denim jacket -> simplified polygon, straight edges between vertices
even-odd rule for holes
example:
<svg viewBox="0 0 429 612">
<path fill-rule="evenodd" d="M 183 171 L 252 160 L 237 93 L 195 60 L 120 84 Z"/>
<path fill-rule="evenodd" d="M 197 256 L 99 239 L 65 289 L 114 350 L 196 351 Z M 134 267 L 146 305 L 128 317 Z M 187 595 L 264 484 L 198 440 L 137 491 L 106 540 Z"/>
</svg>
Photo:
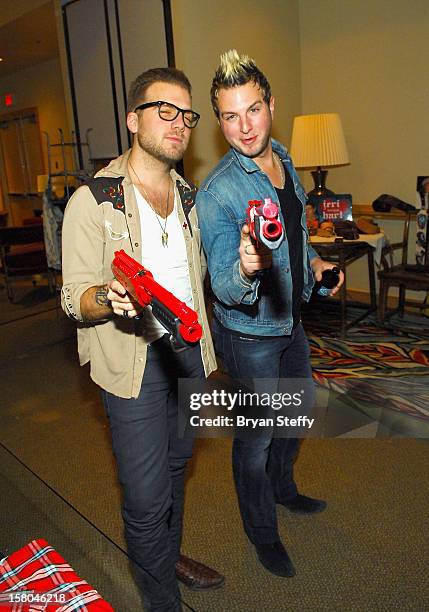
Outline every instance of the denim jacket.
<svg viewBox="0 0 429 612">
<path fill-rule="evenodd" d="M 241 229 L 246 220 L 246 211 L 249 200 L 262 200 L 269 197 L 274 202 L 278 201 L 276 192 L 266 174 L 262 172 L 253 160 L 231 149 L 207 177 L 197 195 L 197 210 L 203 247 L 206 253 L 213 291 L 216 297 L 214 312 L 221 323 L 229 329 L 254 335 L 268 335 L 272 336 L 289 335 L 292 331 L 292 280 L 290 268 L 289 246 L 286 237 L 279 248 L 273 251 L 272 267 L 260 273 L 251 281 L 240 275 L 238 251 Z M 317 254 L 308 242 L 305 212 L 306 195 L 286 149 L 278 141 L 272 140 L 272 146 L 292 178 L 296 194 L 302 205 L 303 259 L 303 300 L 309 300 L 314 282 L 310 262 Z M 284 220 L 280 210 L 280 217 L 284 226 Z"/>
</svg>

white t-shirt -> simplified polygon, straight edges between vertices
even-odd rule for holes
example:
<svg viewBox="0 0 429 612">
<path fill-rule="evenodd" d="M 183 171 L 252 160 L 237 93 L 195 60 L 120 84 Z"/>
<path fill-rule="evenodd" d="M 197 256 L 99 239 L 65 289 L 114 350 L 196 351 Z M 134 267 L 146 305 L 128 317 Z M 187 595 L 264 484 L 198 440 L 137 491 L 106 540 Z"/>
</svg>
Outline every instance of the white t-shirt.
<svg viewBox="0 0 429 612">
<path fill-rule="evenodd" d="M 134 186 L 140 216 L 142 240 L 142 265 L 153 274 L 154 280 L 170 292 L 181 301 L 185 302 L 188 306 L 193 307 L 192 290 L 189 275 L 185 241 L 177 211 L 176 194 L 173 209 L 167 219 L 165 230 L 169 236 L 167 246 L 162 246 L 162 236 L 165 220 L 156 214 L 136 187 Z M 142 333 L 147 342 L 153 342 L 166 333 L 165 329 L 152 314 L 151 307 L 146 307 L 144 311 L 144 315 L 142 319 Z"/>
</svg>

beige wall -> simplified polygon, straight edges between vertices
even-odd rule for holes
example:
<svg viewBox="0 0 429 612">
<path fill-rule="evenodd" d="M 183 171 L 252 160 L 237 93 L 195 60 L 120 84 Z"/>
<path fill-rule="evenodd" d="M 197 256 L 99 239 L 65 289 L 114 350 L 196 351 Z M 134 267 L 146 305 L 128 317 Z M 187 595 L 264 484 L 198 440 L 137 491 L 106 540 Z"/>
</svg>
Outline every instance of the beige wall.
<svg viewBox="0 0 429 612">
<path fill-rule="evenodd" d="M 0 3 L 0 27 L 20 17 L 26 13 L 42 5 L 47 3 L 48 0 L 2 0 Z"/>
<path fill-rule="evenodd" d="M 191 146 L 185 159 L 185 169 L 187 176 L 199 183 L 227 150 L 212 111 L 209 96 L 211 81 L 221 53 L 234 46 L 239 52 L 251 55 L 266 74 L 270 82 L 276 99 L 275 130 L 274 135 L 285 142 L 289 141 L 293 116 L 301 111 L 301 97 L 298 0 L 281 1 L 277 0 L 251 0 L 232 2 L 228 0 L 173 0 L 172 5 L 174 40 L 177 67 L 183 69 L 190 79 L 193 86 L 193 106 L 203 115 L 192 137 Z"/>
<path fill-rule="evenodd" d="M 188 176 L 199 183 L 226 150 L 210 106 L 209 93 L 211 80 L 221 52 L 231 47 L 252 55 L 270 80 L 276 97 L 275 135 L 289 147 L 293 115 L 302 113 L 339 112 L 342 118 L 351 161 L 351 166 L 329 170 L 328 184 L 335 192 L 352 192 L 354 202 L 370 202 L 383 192 L 391 193 L 411 203 L 416 201 L 416 175 L 429 175 L 429 153 L 425 143 L 429 142 L 429 123 L 427 119 L 429 88 L 427 77 L 429 6 L 428 0 L 324 0 L 265 1 L 241 0 L 232 4 L 226 0 L 174 0 L 172 4 L 176 64 L 188 74 L 194 89 L 194 106 L 203 116 L 193 136 L 191 147 L 185 161 L 185 169 Z M 349 268 L 348 285 L 352 289 L 369 290 L 365 262 L 358 262 Z M 402 229 L 398 220 L 382 224 L 394 240 L 400 237 Z M 308 171 L 300 173 L 308 190 L 313 186 Z M 414 251 L 410 244 L 410 261 Z"/>
<path fill-rule="evenodd" d="M 302 88 L 302 113 L 339 112 L 342 119 L 351 162 L 350 166 L 329 170 L 327 185 L 337 193 L 350 192 L 357 203 L 369 203 L 382 193 L 391 193 L 411 203 L 416 204 L 416 176 L 429 174 L 429 122 L 427 118 L 429 99 L 429 87 L 427 75 L 429 17 L 429 3 L 425 0 L 359 0 L 300 0 Z M 365 261 L 357 261 L 348 272 L 348 286 L 353 289 L 369 291 Z M 402 237 L 402 222 L 385 220 L 381 224 L 392 242 Z M 410 230 L 409 261 L 414 259 L 415 223 Z M 312 180 L 308 173 L 303 173 L 306 189 L 311 188 Z M 421 298 L 422 294 L 410 293 L 409 298 Z"/>
<path fill-rule="evenodd" d="M 426 118 L 429 98 L 429 85 L 426 77 L 428 49 L 429 3 L 425 0 L 359 0 L 283 0 L 240 0 L 231 5 L 230 0 L 172 0 L 172 7 L 176 64 L 187 72 L 194 86 L 194 106 L 203 114 L 185 162 L 188 175 L 200 181 L 226 150 L 211 109 L 209 99 L 210 82 L 221 52 L 233 46 L 252 55 L 270 79 L 276 99 L 275 135 L 289 145 L 293 115 L 305 112 L 339 111 L 342 117 L 352 165 L 329 171 L 328 185 L 338 192 L 351 191 L 355 202 L 368 202 L 385 190 L 414 203 L 416 175 L 429 173 L 429 156 L 425 144 L 429 139 L 429 123 Z M 0 81 L 1 89 L 16 90 L 27 106 L 39 106 L 42 129 L 48 129 L 54 138 L 57 127 L 66 127 L 58 61 L 52 61 L 18 73 L 9 79 Z M 22 0 L 13 3 L 14 9 L 2 7 L 0 18 L 5 21 L 41 4 L 39 0 Z M 312 185 L 307 173 L 303 173 L 308 188 Z M 56 10 L 60 14 L 60 2 L 55 0 Z"/>
<path fill-rule="evenodd" d="M 193 85 L 194 106 L 203 116 L 193 135 L 190 149 L 185 159 L 185 169 L 189 177 L 199 183 L 227 149 L 218 128 L 209 101 L 210 84 L 220 53 L 232 47 L 252 55 L 270 80 L 276 100 L 275 136 L 289 146 L 293 115 L 303 113 L 336 111 L 341 114 L 351 161 L 351 166 L 329 170 L 328 186 L 338 192 L 351 192 L 355 202 L 369 202 L 382 192 L 388 192 L 414 203 L 416 176 L 429 174 L 429 123 L 427 119 L 429 88 L 427 75 L 429 4 L 426 0 L 324 0 L 238 0 L 232 4 L 230 0 L 172 0 L 172 9 L 176 65 L 187 73 Z M 55 141 L 58 127 L 66 127 L 61 75 L 58 61 L 53 60 L 0 81 L 0 91 L 11 90 L 18 94 L 20 106 L 38 106 L 41 125 Z M 350 279 L 350 287 L 365 288 L 365 279 L 357 266 Z M 23 12 L 22 6 L 33 8 L 42 3 L 33 0 L 29 2 L 16 2 L 17 16 Z M 309 172 L 302 172 L 306 187 L 311 188 Z M 61 22 L 60 0 L 55 0 L 57 16 Z"/>
<path fill-rule="evenodd" d="M 370 202 L 383 192 L 390 193 L 415 204 L 416 175 L 429 175 L 429 122 L 427 118 L 429 105 L 428 59 L 429 55 L 429 2 L 425 0 L 300 0 L 301 46 L 303 113 L 340 112 L 351 159 L 351 166 L 330 170 L 327 185 L 335 191 L 352 193 L 355 202 Z"/>
</svg>

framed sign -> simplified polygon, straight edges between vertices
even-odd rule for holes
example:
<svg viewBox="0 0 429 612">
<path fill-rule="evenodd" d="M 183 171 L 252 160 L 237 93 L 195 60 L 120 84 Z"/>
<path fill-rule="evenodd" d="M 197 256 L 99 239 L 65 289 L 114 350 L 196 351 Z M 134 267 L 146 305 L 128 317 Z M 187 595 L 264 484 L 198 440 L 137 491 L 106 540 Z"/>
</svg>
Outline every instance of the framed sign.
<svg viewBox="0 0 429 612">
<path fill-rule="evenodd" d="M 312 197 L 311 202 L 315 207 L 316 216 L 319 222 L 330 220 L 332 221 L 337 220 L 345 220 L 352 221 L 352 198 L 351 194 L 336 194 L 332 196 L 320 196 Z"/>
</svg>

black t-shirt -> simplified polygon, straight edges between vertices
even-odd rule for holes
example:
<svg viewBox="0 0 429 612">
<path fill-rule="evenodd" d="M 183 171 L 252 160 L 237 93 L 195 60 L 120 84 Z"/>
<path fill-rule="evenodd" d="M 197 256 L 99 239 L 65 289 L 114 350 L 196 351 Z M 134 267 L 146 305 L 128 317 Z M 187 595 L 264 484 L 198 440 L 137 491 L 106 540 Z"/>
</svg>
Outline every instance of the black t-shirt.
<svg viewBox="0 0 429 612">
<path fill-rule="evenodd" d="M 286 236 L 289 248 L 290 267 L 291 271 L 293 290 L 292 298 L 293 304 L 292 312 L 294 328 L 299 323 L 301 314 L 301 301 L 303 289 L 303 238 L 301 222 L 302 212 L 302 204 L 295 193 L 293 181 L 286 167 L 284 171 L 285 177 L 285 184 L 283 189 L 276 188 L 280 206 L 284 219 Z"/>
<path fill-rule="evenodd" d="M 284 218 L 286 237 L 288 242 L 291 274 L 293 289 L 292 298 L 293 304 L 292 308 L 293 328 L 300 322 L 301 314 L 301 304 L 303 288 L 303 245 L 301 220 L 302 212 L 302 204 L 296 196 L 292 179 L 286 167 L 284 171 L 285 177 L 285 184 L 283 189 L 275 188 L 279 199 L 278 203 L 281 209 Z M 242 332 L 238 332 L 234 330 L 229 330 L 230 333 L 241 336 L 253 338 L 260 337 Z"/>
</svg>

